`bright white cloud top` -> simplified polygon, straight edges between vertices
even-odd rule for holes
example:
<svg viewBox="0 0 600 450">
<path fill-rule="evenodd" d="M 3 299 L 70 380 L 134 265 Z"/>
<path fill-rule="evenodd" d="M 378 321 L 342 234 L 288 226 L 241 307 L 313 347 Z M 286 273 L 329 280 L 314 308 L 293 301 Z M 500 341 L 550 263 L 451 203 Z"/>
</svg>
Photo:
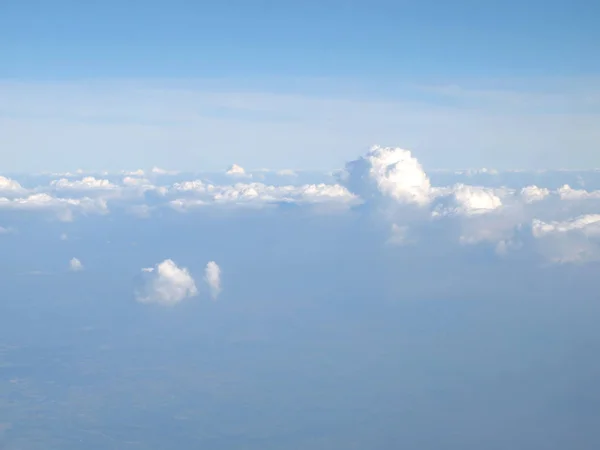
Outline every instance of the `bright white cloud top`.
<svg viewBox="0 0 600 450">
<path fill-rule="evenodd" d="M 136 293 L 136 300 L 142 303 L 151 303 L 168 306 L 173 306 L 188 298 L 196 296 L 198 292 L 194 281 L 187 268 L 180 268 L 172 259 L 166 259 L 154 267 L 142 269 L 143 278 L 141 287 Z"/>
</svg>

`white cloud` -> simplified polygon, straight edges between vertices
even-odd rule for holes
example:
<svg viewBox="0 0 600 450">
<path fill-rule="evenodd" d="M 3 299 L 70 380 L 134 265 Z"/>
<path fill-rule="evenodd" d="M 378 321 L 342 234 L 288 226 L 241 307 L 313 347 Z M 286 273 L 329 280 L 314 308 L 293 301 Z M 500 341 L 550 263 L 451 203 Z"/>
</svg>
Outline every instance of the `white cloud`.
<svg viewBox="0 0 600 450">
<path fill-rule="evenodd" d="M 567 221 L 559 221 L 545 222 L 535 219 L 532 224 L 532 230 L 533 236 L 539 238 L 550 234 L 574 232 L 580 232 L 588 236 L 600 236 L 600 214 L 586 214 Z"/>
<path fill-rule="evenodd" d="M 205 270 L 205 281 L 209 288 L 212 298 L 215 299 L 217 298 L 221 291 L 221 270 L 217 263 L 213 261 L 207 263 Z"/>
<path fill-rule="evenodd" d="M 537 219 L 532 222 L 531 227 L 532 234 L 536 241 L 537 251 L 549 261 L 557 263 L 580 263 L 600 259 L 600 214 L 588 214 L 579 216 L 569 220 L 557 221 L 542 221 Z"/>
<path fill-rule="evenodd" d="M 82 271 L 84 267 L 80 260 L 74 257 L 70 260 L 69 265 L 69 269 L 72 271 Z"/>
<path fill-rule="evenodd" d="M 350 205 L 359 202 L 358 198 L 341 185 L 315 184 L 309 184 L 297 186 L 276 186 L 259 183 L 242 183 L 226 186 L 217 186 L 197 180 L 189 182 L 177 183 L 173 186 L 173 191 L 194 194 L 194 198 L 179 198 L 171 201 L 171 206 L 183 210 L 199 206 L 216 205 L 238 205 L 259 206 L 287 202 L 302 204 L 335 203 Z"/>
<path fill-rule="evenodd" d="M 496 190 L 479 186 L 471 186 L 462 184 L 458 184 L 452 188 L 452 197 L 454 206 L 448 209 L 440 211 L 434 211 L 434 216 L 452 213 L 467 215 L 468 216 L 488 213 L 502 207 L 502 202 Z"/>
<path fill-rule="evenodd" d="M 365 198 L 375 195 L 382 195 L 390 198 L 400 203 L 413 204 L 420 206 L 428 205 L 432 198 L 431 183 L 418 160 L 412 156 L 410 151 L 399 148 L 373 146 L 365 156 L 347 164 L 343 179 L 351 191 Z"/>
<path fill-rule="evenodd" d="M 105 179 L 97 179 L 91 175 L 80 180 L 72 181 L 65 178 L 52 181 L 51 186 L 56 189 L 71 190 L 108 190 L 117 189 L 116 185 Z"/>
<path fill-rule="evenodd" d="M 527 186 L 521 189 L 520 194 L 521 197 L 525 203 L 533 203 L 544 199 L 550 195 L 550 190 L 546 188 L 540 188 L 534 185 L 530 185 L 532 186 Z"/>
<path fill-rule="evenodd" d="M 244 168 L 236 164 L 233 164 L 226 172 L 227 175 L 237 177 L 249 177 L 252 175 L 247 174 Z"/>
<path fill-rule="evenodd" d="M 390 244 L 403 245 L 416 242 L 407 237 L 419 237 L 419 245 L 427 243 L 421 229 L 431 229 L 455 243 L 488 246 L 501 255 L 533 249 L 555 261 L 591 259 L 599 226 L 593 221 L 598 211 L 600 192 L 571 188 L 567 183 L 554 191 L 542 186 L 540 180 L 550 179 L 554 186 L 562 172 L 520 173 L 516 178 L 503 172 L 491 177 L 478 177 L 478 186 L 461 183 L 467 175 L 455 175 L 450 171 L 432 176 L 433 181 L 448 180 L 439 185 L 433 184 L 414 154 L 401 148 L 374 146 L 362 157 L 348 163 L 338 183 L 301 183 L 304 178 L 286 180 L 286 184 L 257 182 L 236 182 L 221 184 L 198 175 L 196 179 L 186 180 L 179 175 L 174 182 L 160 186 L 153 185 L 155 177 L 145 178 L 143 171 L 130 172 L 118 171 L 109 180 L 88 176 L 78 180 L 62 178 L 48 185 L 43 177 L 43 185 L 26 190 L 8 178 L 0 178 L 0 184 L 19 194 L 0 196 L 0 210 L 51 212 L 63 220 L 72 220 L 77 214 L 108 213 L 108 205 L 116 204 L 114 210 L 144 217 L 160 217 L 162 208 L 171 208 L 184 212 L 195 208 L 228 207 L 274 208 L 282 204 L 306 205 L 311 212 L 347 210 L 352 206 L 375 200 L 376 208 L 356 208 L 362 213 L 371 214 L 381 220 L 391 233 L 380 238 Z M 232 173 L 239 175 L 246 173 L 241 167 L 234 165 Z M 498 187 L 503 179 L 513 183 L 510 187 Z M 525 184 L 527 174 L 536 184 Z M 155 168 L 154 175 L 169 172 Z M 496 173 L 491 168 L 477 173 Z M 576 176 L 564 172 L 570 181 Z M 329 175 L 322 174 L 321 180 L 328 180 Z M 585 176 L 588 186 L 595 184 Z M 558 247 L 565 256 L 558 257 Z M 540 250 L 547 245 L 552 251 Z M 569 256 L 569 242 L 573 250 Z M 215 179 L 224 180 L 222 174 Z"/>
<path fill-rule="evenodd" d="M 574 189 L 566 184 L 557 190 L 558 194 L 562 200 L 583 200 L 600 199 L 600 191 L 588 191 L 581 189 Z"/>
<path fill-rule="evenodd" d="M 157 167 L 153 167 L 151 171 L 153 174 L 158 175 L 177 175 L 179 172 L 175 170 L 170 170 L 164 169 Z"/>
<path fill-rule="evenodd" d="M 10 192 L 21 191 L 23 190 L 22 186 L 16 181 L 6 177 L 2 176 L 0 176 L 0 192 L 4 192 L 6 191 Z"/>
<path fill-rule="evenodd" d="M 0 209 L 31 211 L 37 211 L 52 212 L 56 213 L 61 220 L 68 221 L 72 220 L 73 216 L 73 212 L 100 214 L 104 214 L 108 212 L 107 202 L 102 199 L 91 199 L 87 197 L 79 198 L 57 198 L 45 193 L 40 193 L 31 195 L 27 197 L 11 199 L 4 197 L 0 197 Z"/>
<path fill-rule="evenodd" d="M 148 179 L 130 176 L 127 176 L 123 178 L 122 182 L 124 186 L 133 187 L 137 187 L 144 186 L 153 187 L 151 182 Z"/>
<path fill-rule="evenodd" d="M 194 280 L 187 269 L 178 267 L 172 259 L 167 259 L 151 268 L 145 268 L 141 270 L 145 277 L 142 288 L 136 294 L 137 301 L 144 303 L 153 303 L 170 306 L 177 304 L 183 300 L 197 295 L 197 289 Z"/>
</svg>

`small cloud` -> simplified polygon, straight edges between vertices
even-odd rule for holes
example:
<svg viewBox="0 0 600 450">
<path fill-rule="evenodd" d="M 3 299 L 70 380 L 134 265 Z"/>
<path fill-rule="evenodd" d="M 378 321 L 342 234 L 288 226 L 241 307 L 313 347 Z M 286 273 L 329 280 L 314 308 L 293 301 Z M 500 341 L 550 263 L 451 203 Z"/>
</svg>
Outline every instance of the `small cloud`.
<svg viewBox="0 0 600 450">
<path fill-rule="evenodd" d="M 8 227 L 6 227 L 0 226 L 0 235 L 5 234 L 9 234 L 14 233 L 16 232 L 14 228 Z"/>
<path fill-rule="evenodd" d="M 152 303 L 169 306 L 173 306 L 179 303 L 183 300 L 197 295 L 197 289 L 194 281 L 187 268 L 179 268 L 172 259 L 167 259 L 153 267 L 142 269 L 142 284 L 140 288 L 136 293 L 136 300 L 141 303 Z"/>
<path fill-rule="evenodd" d="M 284 169 L 276 172 L 276 174 L 280 176 L 295 177 L 297 176 L 297 173 L 294 171 L 290 169 Z"/>
<path fill-rule="evenodd" d="M 124 186 L 132 187 L 147 186 L 152 186 L 151 182 L 147 179 L 139 177 L 137 177 L 127 176 L 123 178 L 122 182 Z"/>
<path fill-rule="evenodd" d="M 221 270 L 217 263 L 211 260 L 206 266 L 205 271 L 205 280 L 208 285 L 213 299 L 216 299 L 221 291 Z"/>
<path fill-rule="evenodd" d="M 151 171 L 153 174 L 158 175 L 177 175 L 178 173 L 178 171 L 176 171 L 164 169 L 157 167 L 153 167 Z"/>
<path fill-rule="evenodd" d="M 236 164 L 233 164 L 226 172 L 226 174 L 230 176 L 245 177 L 251 177 L 251 175 L 247 174 L 244 168 Z"/>
<path fill-rule="evenodd" d="M 387 242 L 391 245 L 395 245 L 400 246 L 412 243 L 408 236 L 409 230 L 409 226 L 400 226 L 394 223 L 391 228 L 391 233 L 389 238 Z"/>
<path fill-rule="evenodd" d="M 60 240 L 63 241 L 69 240 L 68 239 L 68 235 L 66 233 L 62 233 L 60 236 Z"/>
<path fill-rule="evenodd" d="M 71 259 L 69 263 L 69 269 L 72 271 L 82 271 L 84 267 L 80 260 L 74 257 L 74 258 Z"/>
<path fill-rule="evenodd" d="M 127 176 L 142 177 L 146 176 L 144 170 L 140 169 L 132 171 L 122 171 L 122 175 L 123 174 Z"/>
</svg>

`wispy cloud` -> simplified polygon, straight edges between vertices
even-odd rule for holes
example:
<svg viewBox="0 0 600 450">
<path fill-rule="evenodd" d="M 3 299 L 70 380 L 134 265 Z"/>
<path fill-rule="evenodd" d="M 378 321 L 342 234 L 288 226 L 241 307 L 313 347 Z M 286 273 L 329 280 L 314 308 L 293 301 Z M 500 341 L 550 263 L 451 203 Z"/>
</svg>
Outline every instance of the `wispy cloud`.
<svg viewBox="0 0 600 450">
<path fill-rule="evenodd" d="M 600 155 L 592 150 L 600 139 L 597 83 L 588 82 L 588 90 L 559 85 L 540 93 L 535 90 L 536 79 L 519 88 L 475 87 L 449 83 L 437 85 L 406 86 L 387 92 L 364 92 L 358 95 L 349 90 L 332 95 L 317 89 L 280 92 L 239 90 L 234 84 L 210 89 L 200 83 L 196 86 L 178 86 L 177 82 L 123 82 L 23 83 L 0 82 L 0 148 L 6 149 L 5 166 L 10 170 L 73 170 L 78 167 L 119 168 L 141 163 L 147 167 L 154 164 L 174 168 L 220 169 L 237 160 L 241 166 L 312 168 L 333 169 L 342 161 L 351 158 L 356 148 L 365 147 L 374 142 L 395 143 L 417 150 L 425 167 L 457 168 L 490 165 L 497 168 L 567 167 L 600 166 Z"/>
</svg>

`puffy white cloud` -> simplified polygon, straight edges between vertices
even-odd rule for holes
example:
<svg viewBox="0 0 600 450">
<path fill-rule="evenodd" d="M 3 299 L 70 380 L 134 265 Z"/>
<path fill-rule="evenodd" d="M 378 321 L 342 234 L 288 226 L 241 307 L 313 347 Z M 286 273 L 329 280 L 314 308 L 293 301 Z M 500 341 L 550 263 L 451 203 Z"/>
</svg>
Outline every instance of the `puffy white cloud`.
<svg viewBox="0 0 600 450">
<path fill-rule="evenodd" d="M 70 260 L 69 265 L 69 269 L 72 271 L 82 271 L 84 267 L 80 260 L 77 258 L 74 257 Z"/>
<path fill-rule="evenodd" d="M 191 181 L 186 181 L 174 183 L 171 188 L 172 191 L 177 192 L 190 192 L 201 193 L 213 191 L 216 187 L 214 185 L 205 183 L 201 180 L 193 180 Z"/>
<path fill-rule="evenodd" d="M 153 167 L 151 171 L 154 175 L 176 175 L 180 172 L 174 170 L 170 170 L 164 169 L 157 167 Z"/>
<path fill-rule="evenodd" d="M 563 200 L 581 200 L 600 199 L 600 191 L 588 191 L 581 189 L 574 189 L 566 184 L 557 190 L 559 197 Z"/>
<path fill-rule="evenodd" d="M 244 168 L 236 164 L 233 164 L 226 172 L 227 175 L 231 176 L 242 177 L 246 177 L 251 175 L 247 174 Z"/>
<path fill-rule="evenodd" d="M 217 186 L 197 180 L 188 182 L 176 183 L 172 189 L 177 192 L 184 192 L 190 194 L 194 194 L 194 198 L 179 198 L 171 201 L 171 206 L 181 210 L 201 206 L 205 206 L 213 204 L 220 205 L 238 205 L 261 206 L 285 202 L 304 204 L 329 203 L 336 203 L 348 205 L 359 202 L 358 198 L 341 185 L 315 184 L 309 184 L 298 186 L 274 186 L 261 183 L 239 183 L 228 186 Z"/>
<path fill-rule="evenodd" d="M 4 197 L 0 197 L 0 209 L 31 211 L 36 211 L 55 212 L 62 220 L 67 221 L 72 220 L 73 212 L 103 214 L 108 212 L 107 202 L 102 199 L 92 199 L 85 197 L 79 199 L 69 198 L 57 198 L 45 193 L 40 193 L 31 195 L 27 197 L 11 199 Z"/>
<path fill-rule="evenodd" d="M 153 267 L 141 269 L 143 276 L 142 285 L 136 293 L 136 300 L 142 303 L 152 303 L 169 306 L 175 305 L 183 300 L 197 295 L 197 289 L 194 280 L 187 269 L 178 267 L 172 259 L 167 259 Z"/>
<path fill-rule="evenodd" d="M 432 193 L 430 180 L 417 159 L 413 157 L 410 151 L 399 148 L 373 146 L 366 155 L 346 165 L 346 170 L 342 177 L 350 190 L 364 198 L 372 197 L 374 195 L 383 195 L 401 203 L 413 204 L 421 206 L 428 205 L 432 199 Z"/>
<path fill-rule="evenodd" d="M 152 183 L 148 180 L 144 178 L 135 177 L 129 176 L 127 176 L 123 178 L 122 182 L 124 186 L 133 187 L 141 187 L 145 186 L 152 187 Z"/>
<path fill-rule="evenodd" d="M 527 186 L 521 189 L 520 193 L 521 199 L 522 197 L 523 202 L 530 204 L 544 199 L 550 195 L 550 190 L 546 188 L 541 188 L 534 185 L 530 185 L 532 186 Z"/>
<path fill-rule="evenodd" d="M 2 176 L 0 176 L 0 192 L 2 192 L 9 191 L 7 192 L 22 191 L 23 189 L 21 185 L 21 184 L 16 181 L 6 177 Z"/>
<path fill-rule="evenodd" d="M 582 262 L 600 259 L 600 214 L 587 214 L 563 221 L 543 221 L 536 219 L 531 224 L 532 235 L 537 241 L 537 250 L 550 261 L 558 263 L 567 263 Z"/>
<path fill-rule="evenodd" d="M 65 178 L 51 181 L 51 186 L 56 189 L 73 190 L 108 190 L 117 189 L 116 185 L 105 179 L 97 179 L 91 175 L 80 180 L 71 181 Z"/>
<path fill-rule="evenodd" d="M 566 233 L 574 231 L 580 232 L 589 236 L 600 236 L 600 214 L 588 214 L 586 215 L 582 215 L 573 219 L 565 221 L 558 221 L 546 222 L 536 219 L 532 222 L 532 233 L 534 237 L 541 237 L 555 233 Z"/>
<path fill-rule="evenodd" d="M 438 195 L 445 194 L 445 197 L 450 197 L 450 206 L 444 207 L 443 204 L 437 207 L 432 214 L 435 217 L 442 215 L 455 214 L 460 214 L 470 216 L 488 213 L 502 207 L 503 203 L 499 196 L 500 192 L 494 189 L 477 186 L 472 186 L 461 184 L 456 184 L 452 189 L 437 190 Z M 449 190 L 450 195 L 446 194 Z"/>
<path fill-rule="evenodd" d="M 221 270 L 217 263 L 213 261 L 207 263 L 205 270 L 205 281 L 209 288 L 212 298 L 215 299 L 217 298 L 221 291 Z"/>
</svg>

